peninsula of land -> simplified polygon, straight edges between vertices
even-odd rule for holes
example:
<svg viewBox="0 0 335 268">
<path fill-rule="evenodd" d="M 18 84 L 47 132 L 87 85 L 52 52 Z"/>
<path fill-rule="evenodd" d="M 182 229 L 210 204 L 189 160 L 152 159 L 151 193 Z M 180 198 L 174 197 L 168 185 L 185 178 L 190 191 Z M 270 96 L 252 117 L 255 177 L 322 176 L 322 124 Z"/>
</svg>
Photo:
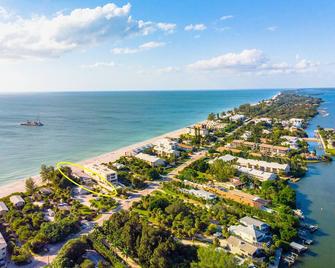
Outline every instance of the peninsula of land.
<svg viewBox="0 0 335 268">
<path fill-rule="evenodd" d="M 207 120 L 103 155 L 79 162 L 93 172 L 62 166 L 62 172 L 51 166 L 42 165 L 40 175 L 0 188 L 0 254 L 0 265 L 31 267 L 133 267 L 202 267 L 215 264 L 221 267 L 232 267 L 254 265 L 258 267 L 279 267 L 280 263 L 291 265 L 306 251 L 313 242 L 312 233 L 318 230 L 318 226 L 306 224 L 302 212 L 296 208 L 296 194 L 289 182 L 296 182 L 306 174 L 308 161 L 331 161 L 330 157 L 310 150 L 307 141 L 312 140 L 305 131 L 308 121 L 317 114 L 321 99 L 309 96 L 298 95 L 293 92 L 285 92 L 255 104 L 245 104 L 230 111 L 209 114 Z M 113 184 L 117 191 L 116 197 L 106 197 L 111 190 L 102 182 L 101 177 Z M 63 177 L 63 172 L 76 183 L 101 194 L 92 194 Z"/>
</svg>

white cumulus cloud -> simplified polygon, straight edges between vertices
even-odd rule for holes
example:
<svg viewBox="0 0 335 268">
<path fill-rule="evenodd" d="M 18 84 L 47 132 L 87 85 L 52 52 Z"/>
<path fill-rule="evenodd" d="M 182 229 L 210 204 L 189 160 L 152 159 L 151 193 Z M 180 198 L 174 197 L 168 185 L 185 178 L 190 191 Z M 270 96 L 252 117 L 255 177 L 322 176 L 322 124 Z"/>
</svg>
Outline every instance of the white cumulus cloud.
<svg viewBox="0 0 335 268">
<path fill-rule="evenodd" d="M 133 54 L 144 51 L 149 50 L 156 48 L 165 46 L 165 43 L 163 42 L 158 42 L 152 41 L 143 44 L 135 48 L 126 48 L 128 47 L 123 48 L 119 47 L 118 48 L 114 48 L 110 51 L 114 54 Z"/>
<path fill-rule="evenodd" d="M 295 63 L 291 63 L 284 62 L 278 63 L 274 63 L 266 56 L 262 50 L 256 49 L 246 49 L 238 53 L 228 53 L 224 54 L 211 58 L 197 61 L 194 63 L 187 65 L 188 69 L 197 70 L 211 71 L 220 70 L 229 70 L 237 72 L 248 73 L 254 73 L 258 75 L 279 74 L 306 73 L 306 72 L 315 71 L 319 67 L 320 63 L 311 61 L 306 59 L 296 59 Z"/>
<path fill-rule="evenodd" d="M 225 54 L 215 57 L 209 59 L 201 60 L 189 65 L 190 69 L 205 70 L 231 69 L 250 69 L 259 66 L 264 63 L 268 61 L 268 60 L 262 51 L 257 49 L 246 49 L 239 53 L 229 53 Z"/>
<path fill-rule="evenodd" d="M 50 18 L 42 15 L 38 15 L 30 18 L 24 18 L 16 16 L 12 16 L 8 19 L 8 12 L 0 8 L 0 14 L 7 14 L 7 19 L 0 19 L 0 57 L 5 58 L 48 57 L 56 57 L 73 50 L 96 45 L 105 40 L 118 40 L 130 35 L 146 35 L 157 31 L 161 31 L 171 33 L 176 26 L 175 24 L 157 22 L 146 22 L 139 20 L 134 20 L 130 15 L 131 5 L 127 4 L 120 7 L 112 3 L 92 8 L 80 8 L 72 10 L 69 14 L 59 12 Z"/>
<path fill-rule="evenodd" d="M 114 67 L 115 65 L 116 64 L 112 61 L 110 62 L 97 62 L 92 64 L 82 65 L 80 66 L 83 68 L 92 69 L 102 67 Z"/>
<path fill-rule="evenodd" d="M 207 26 L 203 24 L 188 24 L 190 25 L 186 25 L 184 29 L 186 31 L 203 31 L 207 29 Z"/>
</svg>

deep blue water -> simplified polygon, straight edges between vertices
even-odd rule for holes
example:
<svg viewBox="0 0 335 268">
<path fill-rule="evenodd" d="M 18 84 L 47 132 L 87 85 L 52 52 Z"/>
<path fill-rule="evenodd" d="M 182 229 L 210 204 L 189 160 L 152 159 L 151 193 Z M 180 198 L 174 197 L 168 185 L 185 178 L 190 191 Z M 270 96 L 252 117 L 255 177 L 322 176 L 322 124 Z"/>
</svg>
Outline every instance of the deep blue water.
<svg viewBox="0 0 335 268">
<path fill-rule="evenodd" d="M 306 254 L 304 257 L 300 258 L 298 267 L 310 268 L 319 267 L 335 267 L 335 178 L 335 157 L 333 163 L 326 163 L 310 164 L 307 174 L 300 182 L 295 185 L 297 192 L 297 206 L 303 210 L 304 214 L 307 218 L 306 221 L 313 224 L 318 224 L 321 229 L 314 234 L 315 243 Z M 318 115 L 311 121 L 307 131 L 311 137 L 314 135 L 314 131 L 318 126 L 335 128 L 335 90 L 319 90 L 306 90 L 306 94 L 316 94 L 317 97 L 321 97 L 324 101 L 320 108 L 325 110 L 330 114 L 327 116 Z"/>
<path fill-rule="evenodd" d="M 60 160 L 77 161 L 94 156 L 177 129 L 206 118 L 209 112 L 217 112 L 235 107 L 246 102 L 253 103 L 272 96 L 279 90 L 232 90 L 230 91 L 168 91 L 126 92 L 97 92 L 75 93 L 40 93 L 30 94 L 0 95 L 0 185 L 18 179 L 37 174 L 41 164 L 54 164 Z M 45 126 L 37 128 L 19 126 L 20 122 L 38 117 L 42 120 Z"/>
</svg>

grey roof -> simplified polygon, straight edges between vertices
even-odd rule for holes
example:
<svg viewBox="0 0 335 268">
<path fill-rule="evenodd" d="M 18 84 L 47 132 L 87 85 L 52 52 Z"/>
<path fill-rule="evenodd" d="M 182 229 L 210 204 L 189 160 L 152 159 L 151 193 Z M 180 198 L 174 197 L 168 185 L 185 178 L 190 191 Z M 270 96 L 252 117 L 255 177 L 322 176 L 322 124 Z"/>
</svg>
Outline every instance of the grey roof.
<svg viewBox="0 0 335 268">
<path fill-rule="evenodd" d="M 14 204 L 16 204 L 22 202 L 24 203 L 25 202 L 21 196 L 19 195 L 14 195 L 10 197 L 10 201 Z"/>
<path fill-rule="evenodd" d="M 0 211 L 8 211 L 8 209 L 4 202 L 0 202 Z"/>
<path fill-rule="evenodd" d="M 239 220 L 242 224 L 244 224 L 248 226 L 253 225 L 257 227 L 261 227 L 263 225 L 267 223 L 264 222 L 251 217 L 247 216 L 244 217 Z"/>
<path fill-rule="evenodd" d="M 232 161 L 236 159 L 236 157 L 229 154 L 219 157 L 219 159 L 225 161 L 223 162 L 228 162 Z"/>
</svg>

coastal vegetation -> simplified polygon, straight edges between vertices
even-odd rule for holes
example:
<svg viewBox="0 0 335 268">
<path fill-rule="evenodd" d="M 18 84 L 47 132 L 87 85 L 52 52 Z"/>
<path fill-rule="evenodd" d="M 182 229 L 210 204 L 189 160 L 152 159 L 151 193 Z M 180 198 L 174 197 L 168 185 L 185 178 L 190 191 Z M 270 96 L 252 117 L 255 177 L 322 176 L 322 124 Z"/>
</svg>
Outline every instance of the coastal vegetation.
<svg viewBox="0 0 335 268">
<path fill-rule="evenodd" d="M 133 156 L 122 156 L 116 161 L 102 164 L 116 171 L 118 180 L 115 184 L 118 194 L 116 198 L 98 196 L 85 193 L 79 194 L 74 184 L 67 180 L 58 169 L 51 166 L 42 165 L 40 175 L 43 185 L 38 185 L 32 177 L 25 181 L 25 192 L 13 194 L 0 200 L 8 207 L 8 211 L 0 218 L 2 232 L 6 238 L 11 261 L 16 264 L 24 264 L 46 251 L 49 244 L 66 242 L 49 267 L 128 267 L 130 263 L 149 268 L 182 267 L 235 267 L 255 263 L 257 267 L 265 267 L 274 257 L 277 248 L 289 251 L 291 241 L 299 241 L 299 219 L 296 213 L 296 193 L 288 181 L 303 177 L 307 169 L 306 156 L 312 155 L 304 138 L 308 136 L 304 129 L 309 119 L 316 115 L 321 99 L 284 92 L 273 99 L 263 101 L 254 105 L 246 104 L 222 114 L 211 113 L 204 124 L 196 127 L 172 142 L 187 145 L 187 151 L 180 149 L 177 154 L 157 155 L 152 147 L 145 148 L 142 152 L 160 159 L 164 164 L 157 166 Z M 269 226 L 263 242 L 246 241 L 262 250 L 262 260 L 256 259 L 253 254 L 239 253 L 237 259 L 232 253 L 236 254 L 227 244 L 230 237 L 246 239 L 235 234 L 231 228 L 240 225 L 245 216 Z M 243 173 L 236 157 L 288 165 L 289 171 L 281 169 L 273 172 L 271 179 Z M 330 130 L 319 128 L 319 134 L 326 141 L 327 149 L 331 149 L 334 133 Z M 263 153 L 258 144 L 280 147 L 285 153 Z M 74 174 L 70 167 L 62 167 L 62 172 L 78 183 L 84 179 Z M 238 147 L 231 147 L 232 142 L 241 140 L 249 143 Z M 89 251 L 99 256 L 99 263 L 87 257 Z M 12 199 L 13 195 L 21 197 L 23 202 L 16 204 Z M 304 123 L 293 126 L 290 122 L 292 118 Z M 71 239 L 67 240 L 81 231 L 87 235 Z M 103 226 L 97 226 L 99 218 L 103 215 Z M 296 141 L 293 145 L 287 141 L 287 137 Z M 231 160 L 222 160 L 229 152 Z M 258 165 L 251 169 L 263 172 Z M 154 184 L 160 186 L 154 189 L 147 189 Z"/>
</svg>

